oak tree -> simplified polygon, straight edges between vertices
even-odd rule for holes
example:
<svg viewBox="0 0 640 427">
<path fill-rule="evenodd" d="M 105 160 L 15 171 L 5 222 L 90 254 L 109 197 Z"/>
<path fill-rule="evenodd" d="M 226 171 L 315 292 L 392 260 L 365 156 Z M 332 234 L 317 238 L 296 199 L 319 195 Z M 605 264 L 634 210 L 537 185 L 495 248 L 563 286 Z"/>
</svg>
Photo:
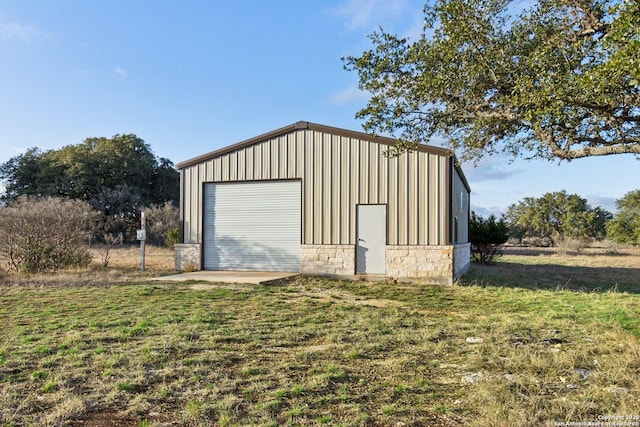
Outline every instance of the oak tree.
<svg viewBox="0 0 640 427">
<path fill-rule="evenodd" d="M 156 157 L 148 144 L 134 134 L 115 135 L 111 138 L 93 137 L 85 139 L 83 143 L 45 151 L 34 148 L 0 165 L 0 177 L 5 183 L 5 194 L 1 197 L 5 201 L 13 200 L 21 196 L 50 197 L 64 197 L 88 202 L 101 213 L 99 221 L 102 227 L 97 236 L 122 233 L 127 240 L 135 237 L 135 230 L 139 224 L 139 212 L 141 207 L 170 202 L 177 204 L 179 193 L 179 174 L 168 159 Z"/>
<path fill-rule="evenodd" d="M 614 217 L 611 213 L 600 207 L 592 208 L 585 199 L 575 194 L 569 194 L 565 191 L 547 193 L 538 198 L 528 197 L 517 203 L 509 206 L 506 216 L 513 234 L 523 237 L 532 237 L 542 239 L 549 239 L 555 246 L 569 239 L 587 241 L 592 239 L 601 240 L 606 236 L 606 223 Z"/>
<path fill-rule="evenodd" d="M 568 160 L 585 157 L 625 153 L 640 154 L 640 2 L 633 0 L 536 0 L 528 10 L 517 11 L 520 2 L 505 0 L 436 0 L 425 7 L 424 31 L 419 39 L 412 41 L 380 30 L 369 35 L 374 47 L 360 55 L 344 58 L 345 68 L 359 74 L 359 88 L 372 94 L 368 105 L 356 114 L 358 118 L 365 119 L 364 127 L 368 132 L 390 134 L 402 140 L 395 148 L 400 152 L 434 136 L 442 137 L 465 159 L 476 159 L 487 153 L 506 152 L 514 156 Z"/>
<path fill-rule="evenodd" d="M 616 207 L 618 211 L 614 219 L 607 223 L 607 237 L 617 243 L 627 244 L 640 245 L 640 190 L 636 190 L 627 193 L 620 199 L 616 201 Z"/>
<path fill-rule="evenodd" d="M 104 189 L 114 189 L 118 186 L 128 186 L 134 194 L 138 196 L 141 204 L 148 205 L 169 200 L 177 202 L 179 187 L 179 175 L 170 160 L 156 157 L 148 144 L 134 134 L 116 135 L 111 138 L 99 137 L 86 138 L 82 144 L 64 146 L 57 150 L 44 151 L 34 148 L 0 165 L 0 179 L 4 180 L 6 189 L 3 199 L 7 200 L 14 199 L 22 195 L 45 196 L 59 196 L 89 201 Z"/>
</svg>

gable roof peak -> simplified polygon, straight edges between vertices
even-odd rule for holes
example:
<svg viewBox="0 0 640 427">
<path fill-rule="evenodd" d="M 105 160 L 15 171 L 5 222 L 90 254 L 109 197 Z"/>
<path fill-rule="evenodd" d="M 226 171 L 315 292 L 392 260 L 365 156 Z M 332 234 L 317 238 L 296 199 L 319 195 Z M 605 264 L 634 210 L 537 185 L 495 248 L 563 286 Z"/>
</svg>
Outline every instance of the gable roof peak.
<svg viewBox="0 0 640 427">
<path fill-rule="evenodd" d="M 269 139 L 275 138 L 285 134 L 301 130 L 308 130 L 326 133 L 351 138 L 369 141 L 386 145 L 392 146 L 396 144 L 397 140 L 393 138 L 384 136 L 373 135 L 360 131 L 355 131 L 313 123 L 301 120 L 289 125 L 277 129 L 210 152 L 185 161 L 181 162 L 176 165 L 177 169 L 181 169 L 229 152 Z M 448 157 L 453 157 L 452 151 L 445 148 L 434 146 L 418 144 L 415 150 Z"/>
</svg>

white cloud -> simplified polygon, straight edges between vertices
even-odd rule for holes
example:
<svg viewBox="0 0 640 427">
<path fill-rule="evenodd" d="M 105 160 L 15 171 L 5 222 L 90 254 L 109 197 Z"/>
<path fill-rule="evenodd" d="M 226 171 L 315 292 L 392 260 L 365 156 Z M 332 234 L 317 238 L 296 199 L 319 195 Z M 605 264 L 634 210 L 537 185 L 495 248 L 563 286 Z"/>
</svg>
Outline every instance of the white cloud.
<svg viewBox="0 0 640 427">
<path fill-rule="evenodd" d="M 368 30 L 371 26 L 376 24 L 384 18 L 390 16 L 397 16 L 403 13 L 406 7 L 406 0 L 345 0 L 342 4 L 332 9 L 334 14 L 344 19 L 346 28 L 350 30 L 355 30 L 364 28 Z"/>
<path fill-rule="evenodd" d="M 599 206 L 611 212 L 615 212 L 617 211 L 615 203 L 617 198 L 608 196 L 596 195 L 591 194 L 585 197 L 592 208 L 598 207 Z"/>
<path fill-rule="evenodd" d="M 490 157 L 486 156 L 479 160 L 476 166 L 474 166 L 473 162 L 467 162 L 462 165 L 465 175 L 469 181 L 477 182 L 495 180 L 503 180 L 511 178 L 514 175 L 522 172 L 520 168 L 515 168 L 509 163 L 509 159 L 502 155 L 497 155 Z"/>
<path fill-rule="evenodd" d="M 338 92 L 334 92 L 329 95 L 329 102 L 333 105 L 339 106 L 347 104 L 358 101 L 364 101 L 368 100 L 369 96 L 367 92 L 361 90 L 354 85 L 352 85 L 347 88 L 343 90 Z"/>
<path fill-rule="evenodd" d="M 128 77 L 128 72 L 123 68 L 119 67 L 115 67 L 114 72 L 116 75 L 123 79 L 129 78 Z"/>
<path fill-rule="evenodd" d="M 505 212 L 501 207 L 493 206 L 488 208 L 472 204 L 471 205 L 471 211 L 475 212 L 478 215 L 484 218 L 488 218 L 489 216 L 493 215 L 499 218 Z"/>
<path fill-rule="evenodd" d="M 0 24 L 0 38 L 5 39 L 18 39 L 23 41 L 27 41 L 38 38 L 41 36 L 40 30 L 34 26 L 27 24 L 22 24 L 15 22 L 10 22 L 12 23 Z"/>
</svg>

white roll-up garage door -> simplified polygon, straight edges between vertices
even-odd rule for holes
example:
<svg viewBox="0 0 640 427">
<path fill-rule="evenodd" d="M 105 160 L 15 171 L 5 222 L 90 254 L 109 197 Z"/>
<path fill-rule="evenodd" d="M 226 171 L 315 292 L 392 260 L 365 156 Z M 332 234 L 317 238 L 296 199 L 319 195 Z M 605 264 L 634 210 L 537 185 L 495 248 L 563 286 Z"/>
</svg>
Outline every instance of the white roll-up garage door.
<svg viewBox="0 0 640 427">
<path fill-rule="evenodd" d="M 204 195 L 203 253 L 204 257 L 204 269 L 211 270 L 283 271 L 300 272 L 301 222 L 301 181 L 267 181 L 265 182 L 219 183 L 205 184 Z"/>
</svg>

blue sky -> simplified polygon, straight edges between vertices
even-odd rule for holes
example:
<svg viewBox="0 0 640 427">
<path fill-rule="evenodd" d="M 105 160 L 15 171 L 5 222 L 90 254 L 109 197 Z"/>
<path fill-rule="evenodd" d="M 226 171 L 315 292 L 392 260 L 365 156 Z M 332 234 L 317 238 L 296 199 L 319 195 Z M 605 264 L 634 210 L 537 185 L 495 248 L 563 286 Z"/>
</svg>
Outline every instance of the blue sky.
<svg viewBox="0 0 640 427">
<path fill-rule="evenodd" d="M 361 123 L 354 118 L 356 112 L 367 104 L 367 95 L 357 89 L 357 74 L 343 70 L 341 57 L 360 54 L 370 46 L 367 35 L 379 27 L 402 36 L 416 37 L 422 29 L 422 0 L 267 0 L 153 1 L 148 0 L 70 1 L 3 0 L 0 4 L 0 163 L 34 146 L 50 150 L 81 142 L 87 137 L 134 133 L 145 140 L 159 157 L 167 157 L 175 163 L 301 120 L 361 131 Z M 614 201 L 629 191 L 640 188 L 640 162 L 629 154 L 564 162 L 524 161 L 495 156 L 484 159 L 475 167 L 470 164 L 462 166 L 472 188 L 472 208 L 481 214 L 498 213 L 522 198 L 564 189 L 588 199 L 592 205 L 614 210 Z"/>
</svg>

